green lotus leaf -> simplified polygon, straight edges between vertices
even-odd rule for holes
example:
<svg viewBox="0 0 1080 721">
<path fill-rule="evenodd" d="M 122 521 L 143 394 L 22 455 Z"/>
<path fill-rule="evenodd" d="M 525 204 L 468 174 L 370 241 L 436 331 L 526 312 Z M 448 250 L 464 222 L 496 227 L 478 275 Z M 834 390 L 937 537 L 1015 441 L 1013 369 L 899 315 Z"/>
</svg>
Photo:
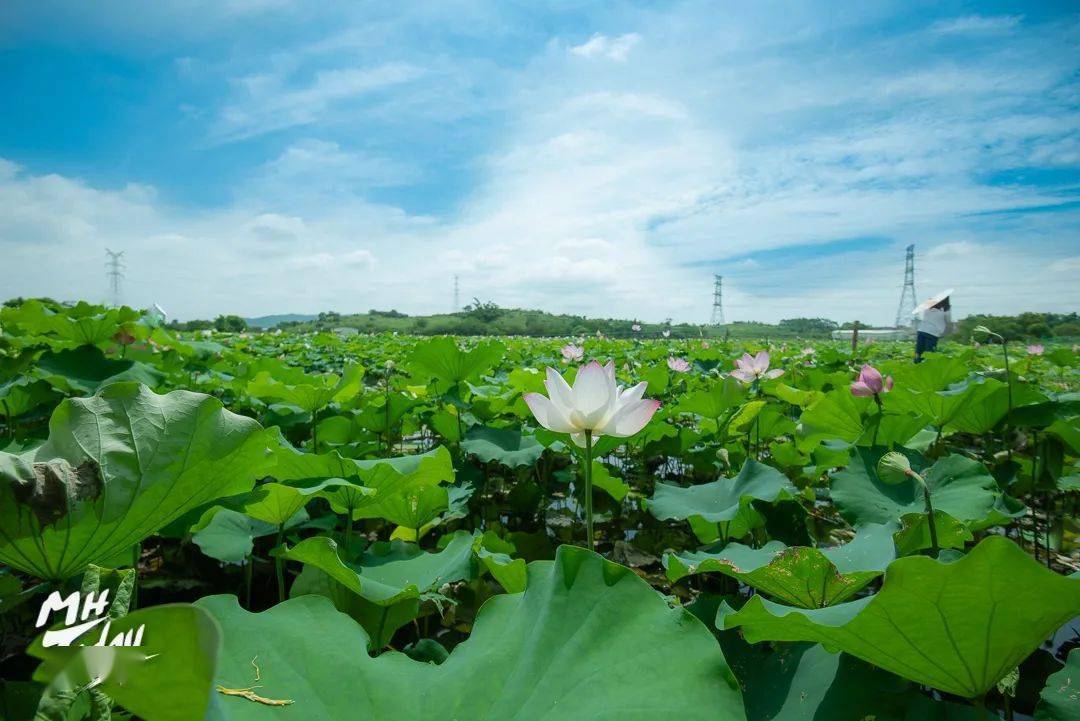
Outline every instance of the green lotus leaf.
<svg viewBox="0 0 1080 721">
<path fill-rule="evenodd" d="M 931 699 L 914 689 L 902 679 L 863 662 L 847 654 L 830 653 L 819 644 L 804 643 L 771 645 L 767 644 L 749 645 L 733 632 L 720 634 L 722 649 L 742 687 L 748 720 L 753 721 L 991 721 L 998 717 L 976 707 Z"/>
<path fill-rule="evenodd" d="M 917 513 L 905 513 L 900 520 L 900 529 L 895 533 L 894 538 L 897 551 L 900 556 L 911 555 L 933 547 L 928 516 L 925 512 Z M 964 549 L 967 543 L 974 540 L 974 536 L 966 524 L 943 511 L 935 509 L 934 518 L 938 549 Z"/>
<path fill-rule="evenodd" d="M 220 631 L 211 614 L 198 606 L 171 604 L 138 610 L 120 618 L 111 619 L 109 637 L 144 626 L 141 646 L 132 648 L 117 647 L 43 646 L 39 637 L 26 652 L 44 661 L 34 673 L 36 679 L 62 689 L 78 689 L 96 680 L 96 687 L 118 704 L 147 721 L 189 721 L 206 718 L 212 705 L 211 692 Z M 89 642 L 96 642 L 95 631 L 90 630 Z"/>
<path fill-rule="evenodd" d="M 49 383 L 25 377 L 20 377 L 10 381 L 0 384 L 0 415 L 7 420 L 16 418 L 50 402 L 54 402 L 62 398 L 52 387 Z"/>
<path fill-rule="evenodd" d="M 80 302 L 74 306 L 53 310 L 40 301 L 31 299 L 15 307 L 6 307 L 0 310 L 0 323 L 6 326 L 17 326 L 27 334 L 45 336 L 58 347 L 75 347 L 81 345 L 96 345 L 110 340 L 123 327 L 137 320 L 141 313 L 128 307 L 110 308 Z"/>
<path fill-rule="evenodd" d="M 689 721 L 734 721 L 744 719 L 740 694 L 714 639 L 696 618 L 681 608 L 672 608 L 636 574 L 581 548 L 561 546 L 555 561 L 530 563 L 525 593 L 492 597 L 480 610 L 470 639 L 459 645 L 439 666 L 416 661 L 394 651 L 373 658 L 362 652 L 368 640 L 362 629 L 319 597 L 294 598 L 257 615 L 242 610 L 231 596 L 206 597 L 196 604 L 214 614 L 225 632 L 216 682 L 234 687 L 252 684 L 251 659 L 257 655 L 262 671 L 260 695 L 294 700 L 291 706 L 271 709 L 237 697 L 219 699 L 221 721 L 270 718 L 343 720 L 408 718 L 420 721 L 562 719 L 566 721 L 649 720 L 665 715 Z"/>
<path fill-rule="evenodd" d="M 207 510 L 196 524 L 191 528 L 192 540 L 205 555 L 225 563 L 241 564 L 252 554 L 254 539 L 276 534 L 279 529 L 277 525 L 253 518 L 241 512 L 220 506 L 216 506 Z M 285 522 L 284 527 L 289 528 L 307 520 L 307 514 L 299 512 Z"/>
<path fill-rule="evenodd" d="M 861 448 L 852 453 L 849 466 L 833 475 L 831 481 L 831 498 L 843 516 L 854 524 L 899 522 L 906 513 L 922 513 L 925 509 L 922 487 L 915 481 L 893 485 L 884 482 L 878 475 L 878 462 L 885 452 L 880 448 L 869 449 Z M 995 480 L 981 463 L 961 455 L 951 455 L 941 459 L 928 468 L 922 468 L 924 462 L 917 456 L 908 454 L 912 468 L 922 476 L 931 493 L 934 508 L 970 525 L 974 531 L 987 524 L 1001 495 Z"/>
<path fill-rule="evenodd" d="M 692 391 L 681 398 L 675 408 L 675 413 L 690 413 L 716 421 L 733 409 L 738 407 L 746 398 L 746 388 L 734 378 L 729 376 L 720 381 L 716 381 L 706 390 Z"/>
<path fill-rule="evenodd" d="M 501 539 L 491 531 L 487 531 L 474 541 L 473 550 L 489 572 L 508 593 L 519 593 L 525 589 L 527 578 L 527 569 L 525 560 L 520 558 L 512 558 L 510 554 L 516 552 L 516 546 L 511 542 Z"/>
<path fill-rule="evenodd" d="M 722 478 L 716 481 L 684 488 L 657 482 L 653 497 L 648 500 L 648 508 L 651 514 L 661 520 L 673 519 L 712 523 L 731 523 L 749 526 L 760 525 L 760 515 L 752 506 L 753 501 L 773 502 L 794 498 L 797 491 L 789 479 L 776 469 L 753 460 L 747 460 L 737 476 L 733 478 Z"/>
<path fill-rule="evenodd" d="M 65 580 L 92 563 L 103 564 L 188 511 L 217 498 L 246 492 L 265 471 L 267 433 L 255 421 L 224 410 L 217 398 L 181 390 L 161 395 L 130 381 L 107 385 L 94 397 L 64 400 L 52 415 L 48 442 L 20 455 L 0 453 L 0 562 L 48 580 Z"/>
<path fill-rule="evenodd" d="M 863 417 L 872 404 L 868 398 L 854 397 L 846 387 L 831 391 L 816 403 L 804 410 L 800 416 L 801 436 L 804 444 L 825 440 L 839 439 L 849 444 L 853 444 L 864 434 Z"/>
<path fill-rule="evenodd" d="M 612 474 L 608 468 L 601 461 L 594 460 L 592 464 L 592 482 L 595 488 L 599 488 L 607 493 L 617 501 L 621 502 L 630 491 L 630 487 L 620 478 Z"/>
<path fill-rule="evenodd" d="M 409 363 L 417 376 L 426 379 L 435 378 L 444 390 L 468 380 L 476 380 L 499 362 L 506 351 L 506 347 L 498 341 L 484 341 L 466 351 L 461 350 L 454 338 L 441 336 L 418 342 L 409 355 Z"/>
<path fill-rule="evenodd" d="M 1045 686 L 1040 695 L 1040 700 L 1034 715 L 1035 721 L 1080 721 L 1080 649 L 1074 648 L 1069 654 L 1063 667 L 1048 678 Z"/>
<path fill-rule="evenodd" d="M 261 370 L 247 383 L 246 390 L 249 395 L 262 400 L 275 400 L 295 405 L 307 412 L 312 413 L 323 408 L 333 401 L 341 401 L 355 396 L 362 387 L 364 370 L 360 366 L 352 365 L 347 367 L 340 377 L 334 374 L 302 374 L 300 379 L 291 377 L 287 380 L 280 380 L 272 375 L 270 371 Z"/>
<path fill-rule="evenodd" d="M 285 524 L 314 499 L 324 497 L 327 492 L 338 487 L 351 485 L 346 481 L 336 478 L 328 479 L 310 479 L 279 483 L 273 482 L 260 484 L 245 495 L 229 503 L 233 508 L 255 519 L 278 527 Z"/>
<path fill-rule="evenodd" d="M 716 624 L 727 628 L 740 627 L 748 641 L 816 641 L 833 650 L 840 650 L 916 682 L 967 698 L 979 697 L 1016 666 L 1080 607 L 1080 580 L 1062 577 L 1042 567 L 1008 539 L 995 535 L 981 541 L 969 554 L 949 564 L 922 556 L 897 559 L 888 567 L 881 591 L 872 596 L 823 609 L 800 609 L 776 604 L 754 595 L 737 613 L 721 611 Z"/>
<path fill-rule="evenodd" d="M 778 541 L 772 541 L 758 549 L 731 542 L 718 552 L 699 551 L 665 555 L 664 560 L 669 580 L 676 581 L 688 575 L 716 571 L 735 578 L 785 603 L 804 608 L 817 608 L 837 604 L 849 599 L 882 574 L 887 566 L 896 556 L 892 536 L 895 526 L 874 524 L 860 528 L 852 542 L 834 548 L 788 547 Z"/>
<path fill-rule="evenodd" d="M 165 375 L 152 366 L 130 360 L 108 359 L 97 346 L 85 345 L 73 349 L 45 353 L 35 362 L 35 373 L 60 391 L 70 394 L 91 394 L 105 384 L 124 380 L 140 382 L 150 387 L 158 387 Z"/>
<path fill-rule="evenodd" d="M 278 553 L 284 560 L 297 561 L 317 568 L 354 593 L 378 605 L 390 605 L 406 598 L 418 598 L 421 594 L 436 590 L 444 584 L 475 576 L 475 564 L 473 560 L 473 536 L 466 531 L 457 531 L 443 550 L 433 553 L 424 551 L 415 544 L 400 541 L 376 542 L 353 561 L 345 562 L 339 554 L 337 544 L 330 538 L 319 536 L 305 539 L 293 547 Z"/>
<path fill-rule="evenodd" d="M 463 450 L 484 462 L 495 462 L 510 468 L 531 466 L 539 459 L 545 447 L 539 443 L 534 435 L 523 434 L 520 428 L 502 428 L 478 427 L 469 430 L 461 444 Z"/>
</svg>

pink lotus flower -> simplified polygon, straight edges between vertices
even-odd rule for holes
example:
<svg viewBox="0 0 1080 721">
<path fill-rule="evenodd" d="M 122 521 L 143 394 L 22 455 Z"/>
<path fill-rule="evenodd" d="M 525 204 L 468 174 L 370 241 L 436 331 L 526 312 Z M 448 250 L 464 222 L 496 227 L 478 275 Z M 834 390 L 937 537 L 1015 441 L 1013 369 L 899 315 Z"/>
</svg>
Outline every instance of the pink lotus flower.
<svg viewBox="0 0 1080 721">
<path fill-rule="evenodd" d="M 690 371 L 691 367 L 689 363 L 684 359 L 672 356 L 667 359 L 667 364 L 670 370 L 679 373 L 685 373 Z"/>
<path fill-rule="evenodd" d="M 708 341 L 702 340 L 701 343 L 701 348 L 704 349 L 708 349 L 711 347 Z"/>
<path fill-rule="evenodd" d="M 572 344 L 567 344 L 560 349 L 564 361 L 569 362 L 574 362 L 582 360 L 584 353 L 584 347 Z"/>
<path fill-rule="evenodd" d="M 858 379 L 850 385 L 851 394 L 860 397 L 873 397 L 890 391 L 893 387 L 893 380 L 891 376 L 883 378 L 881 372 L 866 363 L 861 369 Z"/>
<path fill-rule="evenodd" d="M 730 375 L 745 383 L 751 383 L 760 379 L 775 379 L 784 373 L 783 369 L 777 369 L 769 370 L 770 356 L 767 351 L 761 351 L 752 357 L 747 353 L 735 361 L 737 367 Z"/>
<path fill-rule="evenodd" d="M 1040 344 L 1031 344 L 1026 347 L 1027 353 L 1030 355 L 1040 356 L 1044 354 L 1045 350 L 1044 345 Z"/>
<path fill-rule="evenodd" d="M 616 384 L 614 362 L 602 366 L 595 360 L 580 368 L 572 388 L 557 371 L 549 367 L 545 384 L 549 396 L 538 393 L 528 393 L 523 397 L 536 419 L 543 427 L 558 433 L 568 433 L 577 445 L 585 448 L 585 433 L 590 430 L 594 438 L 603 435 L 627 437 L 634 435 L 646 425 L 660 406 L 660 401 L 642 398 L 648 383 L 642 382 L 628 389 L 624 389 Z"/>
</svg>

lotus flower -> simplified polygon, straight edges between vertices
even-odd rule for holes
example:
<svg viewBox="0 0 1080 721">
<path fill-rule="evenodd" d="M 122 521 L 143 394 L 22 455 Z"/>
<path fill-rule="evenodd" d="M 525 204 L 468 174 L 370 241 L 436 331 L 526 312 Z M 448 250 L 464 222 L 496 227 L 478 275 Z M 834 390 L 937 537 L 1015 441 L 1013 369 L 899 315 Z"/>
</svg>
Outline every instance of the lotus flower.
<svg viewBox="0 0 1080 721">
<path fill-rule="evenodd" d="M 873 397 L 891 391 L 893 384 L 893 380 L 891 376 L 883 378 L 882 373 L 866 363 L 861 369 L 858 379 L 850 385 L 851 394 L 860 397 Z"/>
<path fill-rule="evenodd" d="M 814 355 L 816 351 L 814 347 L 807 346 L 802 349 L 801 354 L 804 357 Z"/>
<path fill-rule="evenodd" d="M 641 330 L 641 325 L 636 323 L 631 326 L 632 331 L 636 332 L 640 332 Z"/>
<path fill-rule="evenodd" d="M 547 429 L 561 433 L 569 433 L 576 444 L 584 448 L 586 431 L 594 437 L 604 435 L 619 437 L 629 437 L 641 430 L 649 421 L 660 405 L 659 401 L 642 398 L 648 383 L 642 382 L 626 390 L 616 384 L 614 362 L 602 366 L 595 360 L 580 368 L 572 388 L 555 369 L 548 367 L 545 383 L 549 396 L 538 393 L 528 393 L 523 397 L 538 422 Z"/>
<path fill-rule="evenodd" d="M 708 349 L 711 347 L 708 341 L 702 340 L 701 343 L 701 348 L 704 349 Z"/>
<path fill-rule="evenodd" d="M 1044 345 L 1040 344 L 1031 344 L 1026 347 L 1027 353 L 1030 355 L 1040 356 L 1044 354 L 1045 350 Z"/>
<path fill-rule="evenodd" d="M 760 379 L 771 379 L 776 378 L 783 374 L 783 369 L 777 369 L 769 370 L 770 356 L 767 351 L 761 351 L 752 357 L 747 353 L 735 361 L 737 367 L 730 375 L 745 383 L 751 383 Z"/>
<path fill-rule="evenodd" d="M 685 373 L 689 371 L 691 367 L 689 363 L 684 359 L 672 356 L 667 359 L 667 364 L 670 370 L 679 373 Z"/>
<path fill-rule="evenodd" d="M 583 358 L 584 352 L 584 348 L 573 344 L 567 344 L 561 348 L 561 354 L 566 362 L 572 362 L 579 361 Z"/>
</svg>

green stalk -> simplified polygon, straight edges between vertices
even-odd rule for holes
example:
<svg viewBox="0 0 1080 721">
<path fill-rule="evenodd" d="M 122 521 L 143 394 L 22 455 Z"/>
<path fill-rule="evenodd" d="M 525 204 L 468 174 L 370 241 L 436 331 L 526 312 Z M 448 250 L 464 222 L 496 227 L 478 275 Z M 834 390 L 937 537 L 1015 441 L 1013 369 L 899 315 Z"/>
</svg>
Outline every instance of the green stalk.
<svg viewBox="0 0 1080 721">
<path fill-rule="evenodd" d="M 876 446 L 876 442 L 881 421 L 882 421 L 883 411 L 882 403 L 878 394 L 874 393 L 874 398 L 878 411 L 876 415 L 876 419 L 877 421 L 875 425 L 871 443 L 871 447 Z"/>
<path fill-rule="evenodd" d="M 592 491 L 592 430 L 585 430 L 585 437 L 586 444 L 585 449 L 585 481 L 584 496 L 586 520 L 587 542 L 587 546 L 589 550 L 594 550 L 593 512 Z"/>
<path fill-rule="evenodd" d="M 275 555 L 275 562 L 274 560 L 279 602 L 283 602 L 285 598 L 284 559 L 279 555 Z M 280 548 L 282 544 L 283 540 L 284 523 L 280 524 L 276 535 L 275 548 Z"/>
<path fill-rule="evenodd" d="M 935 558 L 938 556 L 939 552 L 938 538 L 934 516 L 934 511 L 931 500 L 931 494 L 924 482 L 923 487 L 924 500 L 931 540 L 932 549 L 932 553 Z"/>
</svg>

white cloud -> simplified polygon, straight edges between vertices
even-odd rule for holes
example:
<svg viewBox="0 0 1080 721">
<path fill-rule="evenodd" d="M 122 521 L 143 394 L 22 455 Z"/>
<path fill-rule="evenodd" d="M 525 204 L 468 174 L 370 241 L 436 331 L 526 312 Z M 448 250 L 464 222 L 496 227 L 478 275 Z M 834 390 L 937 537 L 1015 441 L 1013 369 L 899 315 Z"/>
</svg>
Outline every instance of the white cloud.
<svg viewBox="0 0 1080 721">
<path fill-rule="evenodd" d="M 627 59 L 631 50 L 642 39 L 638 33 L 628 33 L 615 37 L 611 37 L 597 32 L 586 42 L 569 48 L 570 52 L 576 55 L 587 58 L 604 58 L 621 63 Z"/>
<path fill-rule="evenodd" d="M 1023 19 L 1023 15 L 1005 15 L 987 16 L 975 14 L 935 22 L 931 27 L 931 31 L 942 35 L 998 33 L 1010 30 L 1020 24 Z"/>
</svg>

